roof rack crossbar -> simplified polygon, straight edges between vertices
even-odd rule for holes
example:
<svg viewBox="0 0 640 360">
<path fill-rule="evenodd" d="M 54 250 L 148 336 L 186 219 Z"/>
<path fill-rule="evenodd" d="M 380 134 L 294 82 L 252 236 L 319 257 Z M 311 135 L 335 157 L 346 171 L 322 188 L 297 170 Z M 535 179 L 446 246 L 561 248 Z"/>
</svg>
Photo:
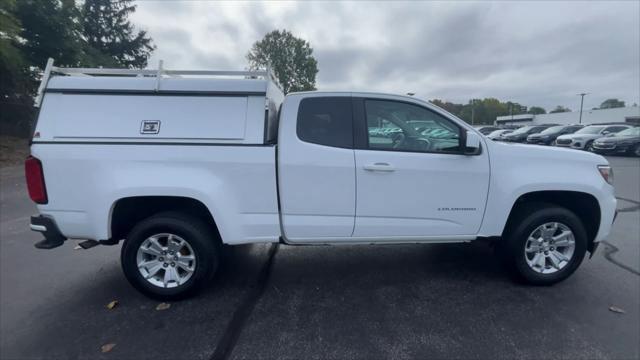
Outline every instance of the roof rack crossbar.
<svg viewBox="0 0 640 360">
<path fill-rule="evenodd" d="M 54 61 L 52 58 L 48 58 L 39 87 L 37 91 L 37 94 L 34 100 L 34 107 L 39 108 L 41 104 L 43 96 L 44 91 L 48 83 L 49 78 L 52 71 L 54 67 L 53 65 Z"/>
<path fill-rule="evenodd" d="M 236 76 L 245 77 L 249 76 L 264 77 L 271 77 L 271 80 L 275 80 L 275 76 L 271 73 L 264 70 L 254 71 L 220 71 L 198 70 L 177 70 L 155 69 L 120 69 L 98 68 L 74 68 L 52 67 L 50 72 L 67 75 L 96 75 L 141 76 L 184 75 L 232 76 Z"/>
<path fill-rule="evenodd" d="M 129 69 L 107 68 L 76 68 L 58 67 L 54 66 L 54 60 L 49 58 L 46 65 L 34 104 L 35 107 L 40 107 L 44 91 L 52 74 L 59 74 L 73 76 L 106 76 L 110 75 L 117 76 L 148 77 L 156 77 L 155 91 L 159 90 L 161 81 L 163 77 L 198 76 L 218 76 L 231 77 L 254 78 L 262 78 L 274 83 L 279 89 L 283 88 L 269 65 L 263 70 L 225 71 L 193 70 L 168 70 L 163 68 L 163 60 L 159 61 L 158 69 Z"/>
</svg>

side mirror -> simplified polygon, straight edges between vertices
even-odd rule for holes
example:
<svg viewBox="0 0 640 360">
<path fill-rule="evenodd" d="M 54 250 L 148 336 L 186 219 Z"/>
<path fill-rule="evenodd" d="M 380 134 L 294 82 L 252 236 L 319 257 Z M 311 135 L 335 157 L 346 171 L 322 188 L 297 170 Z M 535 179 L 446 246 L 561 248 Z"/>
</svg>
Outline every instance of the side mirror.
<svg viewBox="0 0 640 360">
<path fill-rule="evenodd" d="M 605 136 L 610 134 L 610 131 L 604 131 L 603 130 L 602 135 L 606 135 Z"/>
<path fill-rule="evenodd" d="M 465 142 L 464 155 L 477 155 L 481 153 L 481 140 L 480 135 L 472 131 L 466 131 Z"/>
</svg>

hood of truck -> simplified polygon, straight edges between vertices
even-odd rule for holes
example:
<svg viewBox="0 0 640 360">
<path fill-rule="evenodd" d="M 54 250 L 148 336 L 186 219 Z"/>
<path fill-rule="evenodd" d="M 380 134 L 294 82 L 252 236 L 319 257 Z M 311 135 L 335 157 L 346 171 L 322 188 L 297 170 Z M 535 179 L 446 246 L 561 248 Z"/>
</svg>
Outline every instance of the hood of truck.
<svg viewBox="0 0 640 360">
<path fill-rule="evenodd" d="M 518 143 L 490 142 L 489 146 L 490 158 L 492 157 L 492 152 L 499 152 L 501 158 L 508 157 L 514 159 L 511 161 L 531 161 L 531 159 L 537 159 L 541 161 L 541 164 L 530 164 L 533 166 L 543 165 L 545 162 L 572 161 L 591 163 L 595 165 L 605 165 L 609 163 L 603 156 L 589 152 L 579 151 L 572 149 L 557 147 L 551 147 Z"/>
</svg>

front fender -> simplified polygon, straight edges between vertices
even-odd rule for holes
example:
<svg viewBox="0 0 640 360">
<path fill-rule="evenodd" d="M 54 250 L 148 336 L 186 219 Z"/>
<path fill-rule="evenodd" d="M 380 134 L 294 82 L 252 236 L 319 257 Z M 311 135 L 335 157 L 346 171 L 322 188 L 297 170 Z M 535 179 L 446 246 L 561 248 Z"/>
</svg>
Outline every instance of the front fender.
<svg viewBox="0 0 640 360">
<path fill-rule="evenodd" d="M 613 187 L 604 181 L 597 168 L 601 164 L 607 164 L 607 160 L 598 155 L 575 150 L 552 148 L 530 145 L 490 143 L 492 173 L 489 194 L 485 216 L 481 227 L 479 236 L 501 236 L 512 209 L 518 199 L 525 194 L 542 191 L 566 191 L 586 193 L 595 197 L 600 207 L 601 215 L 601 222 L 596 241 L 600 240 L 608 234 L 615 210 L 615 197 L 613 193 Z M 605 223 L 610 220 L 609 225 Z"/>
</svg>

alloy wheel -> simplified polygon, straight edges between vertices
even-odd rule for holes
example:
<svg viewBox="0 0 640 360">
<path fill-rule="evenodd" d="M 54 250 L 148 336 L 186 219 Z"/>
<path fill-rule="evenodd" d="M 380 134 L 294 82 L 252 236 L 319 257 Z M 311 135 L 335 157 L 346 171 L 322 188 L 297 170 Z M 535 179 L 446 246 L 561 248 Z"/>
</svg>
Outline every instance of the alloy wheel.
<svg viewBox="0 0 640 360">
<path fill-rule="evenodd" d="M 138 269 L 140 273 L 149 283 L 162 288 L 172 288 L 180 286 L 187 282 L 192 276 L 196 267 L 196 258 L 192 247 L 187 241 L 178 235 L 167 233 L 159 233 L 151 236 L 144 240 L 137 251 L 136 260 Z"/>
<path fill-rule="evenodd" d="M 527 239 L 524 250 L 525 259 L 528 265 L 533 271 L 544 274 L 552 274 L 559 271 L 569 264 L 575 251 L 575 236 L 569 227 L 559 222 L 549 222 L 536 227 L 531 233 Z"/>
</svg>

